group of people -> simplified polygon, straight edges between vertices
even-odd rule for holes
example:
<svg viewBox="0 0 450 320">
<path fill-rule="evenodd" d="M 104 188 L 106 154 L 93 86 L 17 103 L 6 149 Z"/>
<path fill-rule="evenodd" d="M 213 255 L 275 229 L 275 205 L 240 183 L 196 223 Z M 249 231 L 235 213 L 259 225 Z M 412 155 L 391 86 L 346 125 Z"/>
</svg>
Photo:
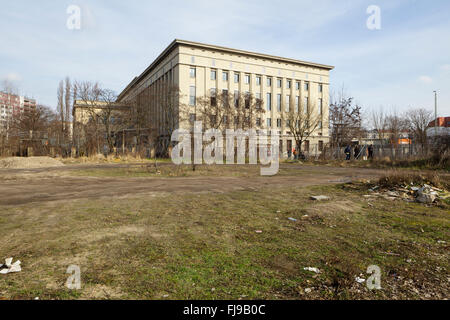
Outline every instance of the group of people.
<svg viewBox="0 0 450 320">
<path fill-rule="evenodd" d="M 354 155 L 354 159 L 358 159 L 362 156 L 363 159 L 365 160 L 369 159 L 373 159 L 374 150 L 373 145 L 370 145 L 366 148 L 362 149 L 360 145 L 355 145 L 353 149 Z M 352 150 L 352 146 L 348 144 L 344 151 L 347 160 L 349 161 L 351 158 Z"/>
<path fill-rule="evenodd" d="M 293 150 L 288 150 L 288 158 L 291 158 L 291 154 L 292 155 L 294 156 L 294 160 L 297 160 L 304 159 L 304 157 L 303 153 L 297 151 L 298 150 L 295 147 L 291 149 Z"/>
</svg>

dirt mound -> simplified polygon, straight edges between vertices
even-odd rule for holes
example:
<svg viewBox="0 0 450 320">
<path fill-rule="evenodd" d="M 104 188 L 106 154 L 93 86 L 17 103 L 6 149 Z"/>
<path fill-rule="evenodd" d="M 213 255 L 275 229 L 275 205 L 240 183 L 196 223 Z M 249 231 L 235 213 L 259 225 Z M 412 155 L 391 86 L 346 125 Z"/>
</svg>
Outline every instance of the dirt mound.
<svg viewBox="0 0 450 320">
<path fill-rule="evenodd" d="M 30 157 L 26 158 L 18 157 L 10 157 L 8 158 L 0 159 L 0 168 L 20 169 L 31 168 L 36 168 L 55 167 L 64 166 L 64 164 L 58 160 L 48 157 Z"/>
</svg>

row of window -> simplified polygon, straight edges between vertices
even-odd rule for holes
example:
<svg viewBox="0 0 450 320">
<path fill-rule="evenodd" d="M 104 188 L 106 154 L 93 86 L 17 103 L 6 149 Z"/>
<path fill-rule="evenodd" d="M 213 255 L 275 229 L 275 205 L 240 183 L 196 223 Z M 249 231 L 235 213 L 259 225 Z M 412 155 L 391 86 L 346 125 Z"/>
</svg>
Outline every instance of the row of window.
<svg viewBox="0 0 450 320">
<path fill-rule="evenodd" d="M 190 86 L 189 104 L 193 107 L 196 103 L 196 86 Z M 267 111 L 272 111 L 272 94 L 268 92 L 266 97 L 267 105 Z M 216 105 L 216 95 L 217 91 L 214 87 L 210 89 L 211 101 L 211 105 Z M 290 113 L 291 101 L 291 95 L 286 95 L 285 111 Z M 318 102 L 318 113 L 322 115 L 323 107 L 323 99 L 319 97 Z M 294 105 L 295 107 L 295 112 L 299 112 L 300 103 L 299 96 L 296 96 Z M 281 94 L 277 94 L 277 111 L 281 113 Z M 235 91 L 234 93 L 235 107 L 239 106 L 239 91 Z M 309 97 L 304 98 L 305 113 L 309 112 L 308 111 L 309 103 Z M 255 97 L 257 101 L 261 101 L 261 94 L 257 92 Z M 228 90 L 223 88 L 222 93 L 226 97 L 228 94 Z M 250 100 L 246 98 L 245 104 L 248 109 L 250 104 Z M 247 91 L 245 97 L 251 97 Z"/>
<path fill-rule="evenodd" d="M 222 81 L 229 81 L 229 71 L 222 71 Z M 210 79 L 214 81 L 217 80 L 217 70 L 211 70 Z M 240 83 L 240 73 L 234 72 L 234 83 Z M 196 68 L 192 67 L 190 69 L 190 77 L 195 79 L 196 75 Z M 250 81 L 250 75 L 245 73 L 244 78 L 244 83 L 249 85 Z M 262 76 L 256 76 L 256 85 L 261 86 Z M 266 82 L 267 86 L 270 87 L 272 86 L 272 77 L 267 77 Z M 286 88 L 289 89 L 291 88 L 292 80 L 286 80 Z M 280 88 L 282 87 L 282 79 L 277 78 L 277 87 Z M 304 82 L 304 90 L 309 92 L 309 82 Z M 318 89 L 320 93 L 323 92 L 323 85 L 319 83 Z M 300 90 L 300 83 L 298 80 L 296 83 L 296 90 Z"/>
<path fill-rule="evenodd" d="M 272 128 L 272 118 L 268 118 L 267 117 L 266 122 L 268 128 Z M 278 117 L 277 122 L 277 128 L 281 128 L 282 126 L 282 119 Z M 240 118 L 236 116 L 234 118 L 234 124 L 239 126 L 240 122 Z M 261 118 L 256 118 L 255 122 L 257 127 L 261 127 Z M 224 116 L 222 121 L 226 124 L 229 124 L 229 121 L 228 116 Z M 195 114 L 190 114 L 190 121 L 191 123 L 195 121 Z M 244 117 L 243 122 L 249 124 L 250 122 L 250 117 Z M 321 130 L 322 128 L 322 121 L 318 121 L 317 129 Z M 217 120 L 215 116 L 211 116 L 211 117 L 210 121 L 214 124 Z M 291 125 L 290 120 L 286 120 L 286 127 L 290 129 Z M 300 128 L 300 122 L 298 119 L 296 122 L 296 128 Z M 291 132 L 287 132 L 288 135 Z"/>
</svg>

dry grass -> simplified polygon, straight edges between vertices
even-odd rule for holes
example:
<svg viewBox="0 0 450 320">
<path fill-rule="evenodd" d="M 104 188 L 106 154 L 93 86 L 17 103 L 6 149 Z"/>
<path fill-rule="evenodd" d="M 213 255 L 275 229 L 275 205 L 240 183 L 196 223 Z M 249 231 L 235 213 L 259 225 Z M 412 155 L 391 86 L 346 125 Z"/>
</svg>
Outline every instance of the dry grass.
<svg viewBox="0 0 450 320">
<path fill-rule="evenodd" d="M 450 181 L 448 176 L 441 175 L 436 172 L 418 173 L 398 172 L 394 172 L 384 176 L 379 179 L 378 183 L 381 187 L 386 188 L 390 188 L 408 185 L 422 185 L 427 184 L 439 188 L 449 189 Z"/>
<path fill-rule="evenodd" d="M 449 296 L 448 267 L 448 245 L 438 241 L 449 241 L 449 206 L 428 208 L 419 204 L 398 202 L 394 207 L 390 201 L 381 199 L 371 203 L 361 197 L 364 191 L 344 189 L 340 186 L 297 188 L 287 186 L 283 189 L 218 193 L 157 194 L 106 199 L 53 202 L 0 208 L 0 258 L 11 256 L 22 261 L 23 272 L 0 277 L 0 297 L 30 299 L 38 296 L 42 299 L 109 298 L 140 299 L 163 299 L 167 294 L 169 299 L 297 299 L 441 299 Z M 370 264 L 381 266 L 383 291 L 370 291 L 353 279 L 364 273 Z M 66 270 L 69 264 L 79 264 L 82 274 L 82 288 L 79 292 L 65 289 Z M 331 202 L 316 202 L 309 200 L 309 195 L 325 194 L 331 197 Z M 317 267 L 322 271 L 319 275 L 303 270 L 306 266 Z M 305 288 L 312 288 L 310 293 L 305 293 Z"/>
</svg>

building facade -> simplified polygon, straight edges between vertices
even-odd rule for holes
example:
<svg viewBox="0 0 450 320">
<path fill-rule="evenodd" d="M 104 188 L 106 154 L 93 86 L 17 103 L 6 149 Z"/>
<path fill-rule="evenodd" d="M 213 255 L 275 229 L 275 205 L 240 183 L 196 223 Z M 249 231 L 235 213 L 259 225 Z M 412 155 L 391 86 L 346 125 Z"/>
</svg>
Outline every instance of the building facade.
<svg viewBox="0 0 450 320">
<path fill-rule="evenodd" d="M 36 109 L 36 100 L 32 99 L 26 97 L 4 92 L 0 92 L 0 128 L 6 128 L 8 121 L 10 121 L 14 115 L 21 114 L 19 113 L 30 111 Z"/>
<path fill-rule="evenodd" d="M 169 83 L 179 87 L 180 92 L 178 104 L 189 106 L 194 113 L 197 98 L 209 95 L 213 92 L 220 93 L 249 94 L 255 99 L 261 99 L 265 113 L 259 122 L 264 129 L 278 130 L 280 137 L 280 150 L 283 156 L 290 154 L 295 142 L 288 125 L 282 120 L 287 118 L 285 114 L 292 108 L 301 111 L 304 105 L 321 118 L 320 124 L 303 145 L 304 151 L 317 155 L 329 140 L 329 96 L 330 72 L 334 67 L 326 65 L 285 58 L 264 54 L 181 40 L 174 40 L 148 68 L 131 82 L 119 95 L 118 102 L 126 102 L 134 100 L 146 89 L 158 88 L 161 83 Z M 157 105 L 152 117 L 156 125 L 161 113 Z M 181 118 L 178 126 L 185 127 L 189 125 Z"/>
</svg>

